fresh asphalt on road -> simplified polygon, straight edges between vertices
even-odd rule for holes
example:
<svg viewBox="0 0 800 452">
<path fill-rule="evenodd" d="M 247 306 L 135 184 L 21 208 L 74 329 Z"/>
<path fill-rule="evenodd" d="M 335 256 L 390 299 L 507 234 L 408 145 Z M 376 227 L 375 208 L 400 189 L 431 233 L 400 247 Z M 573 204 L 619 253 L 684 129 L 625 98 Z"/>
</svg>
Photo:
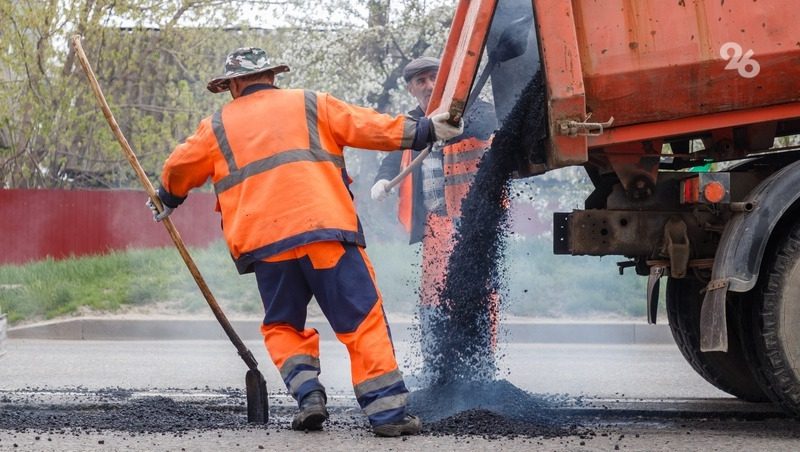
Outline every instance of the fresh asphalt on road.
<svg viewBox="0 0 800 452">
<path fill-rule="evenodd" d="M 377 439 L 358 424 L 360 417 L 353 398 L 345 348 L 337 342 L 324 339 L 321 344 L 322 379 L 339 409 L 334 417 L 349 416 L 357 425 L 333 422 L 324 432 L 306 434 L 289 431 L 286 417 L 278 417 L 266 428 L 200 431 L 176 435 L 134 433 L 122 431 L 22 431 L 0 430 L 0 450 L 292 450 L 616 450 L 799 450 L 800 429 L 796 421 L 777 415 L 734 416 L 685 418 L 662 412 L 653 416 L 636 412 L 615 416 L 615 407 L 629 403 L 662 405 L 673 411 L 690 406 L 724 406 L 738 403 L 706 382 L 691 369 L 673 343 L 540 343 L 513 341 L 499 344 L 500 376 L 529 393 L 585 398 L 596 406 L 610 406 L 609 415 L 598 409 L 578 419 L 593 430 L 593 434 L 546 438 L 467 436 L 426 436 L 401 439 Z M 122 388 L 154 393 L 159 391 L 195 394 L 227 388 L 243 389 L 245 369 L 233 346 L 225 340 L 67 340 L 9 339 L 6 354 L 0 361 L 0 401 L 10 394 L 15 400 L 48 390 Z M 268 358 L 260 340 L 246 340 L 247 345 L 255 354 L 266 377 L 274 406 L 290 404 L 280 378 Z M 398 359 L 413 389 L 415 368 L 420 364 L 413 340 L 400 340 L 395 342 Z"/>
</svg>

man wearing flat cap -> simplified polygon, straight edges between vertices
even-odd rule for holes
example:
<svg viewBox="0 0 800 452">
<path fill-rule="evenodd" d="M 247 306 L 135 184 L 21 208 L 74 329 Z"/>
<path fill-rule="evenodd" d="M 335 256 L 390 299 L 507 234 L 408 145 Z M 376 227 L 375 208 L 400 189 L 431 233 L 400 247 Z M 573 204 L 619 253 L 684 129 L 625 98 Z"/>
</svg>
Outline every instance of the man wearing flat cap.
<svg viewBox="0 0 800 452">
<path fill-rule="evenodd" d="M 446 141 L 443 147 L 434 146 L 430 154 L 398 186 L 398 219 L 410 235 L 410 245 L 422 241 L 422 268 L 420 298 L 420 317 L 424 359 L 436 359 L 426 352 L 426 340 L 430 338 L 428 321 L 430 313 L 439 303 L 439 292 L 443 288 L 448 260 L 454 245 L 455 224 L 459 222 L 461 214 L 461 204 L 468 191 L 476 173 L 479 161 L 490 145 L 497 123 L 494 106 L 477 98 L 464 114 L 464 129 L 463 133 Z M 430 101 L 440 63 L 436 58 L 424 56 L 413 60 L 404 67 L 403 74 L 407 90 L 418 102 L 417 108 L 409 112 L 409 116 L 416 118 L 424 117 Z M 389 153 L 381 162 L 371 194 L 373 200 L 380 201 L 389 196 L 386 188 L 389 182 L 421 152 L 412 148 L 400 153 Z M 493 341 L 496 337 L 497 319 L 497 303 L 493 303 L 490 315 Z M 425 375 L 435 380 L 437 375 Z"/>
<path fill-rule="evenodd" d="M 166 217 L 183 202 L 190 191 L 211 179 L 217 198 L 224 236 L 239 273 L 254 273 L 266 313 L 261 328 L 267 350 L 300 409 L 291 424 L 294 430 L 320 430 L 327 417 L 325 387 L 320 383 L 319 336 L 315 329 L 305 327 L 307 305 L 313 295 L 339 339 L 349 349 L 353 386 L 359 403 L 378 436 L 396 436 L 419 433 L 421 421 L 406 412 L 407 389 L 397 363 L 373 270 L 364 249 L 365 239 L 352 198 L 343 152 L 344 146 L 385 151 L 402 148 L 421 149 L 433 141 L 457 136 L 463 128 L 447 124 L 448 114 L 432 117 L 388 116 L 367 108 L 351 105 L 324 93 L 298 89 L 280 89 L 274 85 L 276 74 L 290 70 L 286 65 L 272 64 L 263 49 L 251 47 L 233 50 L 225 61 L 223 74 L 211 80 L 206 87 L 213 93 L 229 91 L 233 99 L 216 112 L 202 120 L 195 133 L 176 147 L 164 164 L 158 196 L 166 208 L 160 212 L 154 207 L 157 222 Z"/>
</svg>

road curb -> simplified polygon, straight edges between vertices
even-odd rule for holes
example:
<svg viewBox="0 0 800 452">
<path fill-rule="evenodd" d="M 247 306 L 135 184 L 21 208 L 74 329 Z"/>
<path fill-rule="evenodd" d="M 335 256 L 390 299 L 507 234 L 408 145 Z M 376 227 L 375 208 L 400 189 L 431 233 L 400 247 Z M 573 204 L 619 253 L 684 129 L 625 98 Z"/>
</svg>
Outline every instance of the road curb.
<svg viewBox="0 0 800 452">
<path fill-rule="evenodd" d="M 10 328 L 7 335 L 11 339 L 86 340 L 228 340 L 216 320 L 158 319 L 122 319 L 80 318 L 58 321 L 53 321 Z M 500 342 L 518 343 L 599 344 L 674 344 L 668 325 L 649 325 L 642 323 L 609 323 L 591 322 L 581 323 L 559 322 L 512 321 L 501 324 Z M 230 320 L 234 328 L 243 340 L 263 340 L 259 330 L 261 319 Z M 392 339 L 399 341 L 413 340 L 418 337 L 417 326 L 409 321 L 391 321 Z M 335 340 L 335 335 L 325 321 L 309 321 L 306 327 L 318 329 L 322 340 Z"/>
<path fill-rule="evenodd" d="M 4 356 L 6 352 L 5 345 L 7 341 L 7 319 L 5 314 L 0 314 L 0 357 Z"/>
</svg>

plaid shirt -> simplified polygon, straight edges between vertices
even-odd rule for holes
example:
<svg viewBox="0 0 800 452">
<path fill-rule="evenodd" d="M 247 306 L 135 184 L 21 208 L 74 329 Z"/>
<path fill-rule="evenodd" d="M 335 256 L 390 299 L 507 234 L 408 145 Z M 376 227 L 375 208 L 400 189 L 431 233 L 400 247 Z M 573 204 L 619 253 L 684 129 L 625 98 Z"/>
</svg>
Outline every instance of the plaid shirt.
<svg viewBox="0 0 800 452">
<path fill-rule="evenodd" d="M 427 211 L 438 215 L 445 215 L 445 200 L 443 162 L 442 148 L 433 144 L 433 148 L 429 155 L 424 159 L 421 165 L 422 175 L 422 184 L 424 204 Z"/>
</svg>

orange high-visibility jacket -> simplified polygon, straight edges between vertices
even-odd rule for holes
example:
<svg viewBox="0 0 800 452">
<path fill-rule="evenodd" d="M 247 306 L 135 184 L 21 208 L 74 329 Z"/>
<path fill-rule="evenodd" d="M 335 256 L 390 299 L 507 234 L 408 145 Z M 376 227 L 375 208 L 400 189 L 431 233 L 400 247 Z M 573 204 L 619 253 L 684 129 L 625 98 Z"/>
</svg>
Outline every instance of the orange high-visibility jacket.
<svg viewBox="0 0 800 452">
<path fill-rule="evenodd" d="M 348 185 L 350 181 L 345 168 L 343 146 L 366 149 L 391 150 L 412 146 L 418 121 L 405 116 L 390 117 L 367 108 L 350 105 L 327 94 L 301 90 L 263 89 L 234 99 L 213 115 L 202 120 L 196 132 L 174 150 L 164 164 L 161 188 L 177 199 L 185 197 L 190 189 L 201 186 L 210 176 L 217 196 L 224 236 L 240 273 L 250 272 L 254 262 L 304 244 L 321 241 L 340 241 L 365 246 L 365 240 Z"/>
<path fill-rule="evenodd" d="M 447 213 L 450 217 L 461 217 L 461 205 L 463 200 L 467 195 L 478 170 L 478 166 L 483 155 L 491 145 L 491 138 L 484 140 L 473 137 L 468 137 L 456 142 L 448 144 L 443 148 L 443 162 L 445 202 Z"/>
<path fill-rule="evenodd" d="M 477 171 L 480 160 L 491 144 L 491 139 L 483 140 L 472 137 L 467 137 L 453 143 L 446 144 L 442 149 L 444 178 L 445 210 L 448 217 L 455 218 L 461 216 L 461 205 L 468 192 Z M 398 193 L 399 197 L 398 208 L 398 219 L 408 233 L 412 231 L 413 181 L 413 172 L 399 184 Z M 409 166 L 414 157 L 412 149 L 408 149 L 403 152 L 400 166 L 401 170 Z"/>
<path fill-rule="evenodd" d="M 468 111 L 464 118 L 465 126 L 463 134 L 449 141 L 442 150 L 446 215 L 454 218 L 461 217 L 461 205 L 468 192 L 477 171 L 480 160 L 486 150 L 490 147 L 493 133 L 497 125 L 494 108 L 488 103 L 478 100 Z M 398 219 L 411 236 L 411 244 L 423 239 L 422 225 L 415 223 L 424 221 L 425 215 L 419 213 L 423 211 L 422 174 L 419 166 L 398 185 Z M 375 180 L 393 177 L 409 165 L 417 154 L 408 148 L 401 156 L 387 156 L 382 163 Z M 422 111 L 419 107 L 408 114 L 418 117 L 422 115 Z"/>
</svg>

